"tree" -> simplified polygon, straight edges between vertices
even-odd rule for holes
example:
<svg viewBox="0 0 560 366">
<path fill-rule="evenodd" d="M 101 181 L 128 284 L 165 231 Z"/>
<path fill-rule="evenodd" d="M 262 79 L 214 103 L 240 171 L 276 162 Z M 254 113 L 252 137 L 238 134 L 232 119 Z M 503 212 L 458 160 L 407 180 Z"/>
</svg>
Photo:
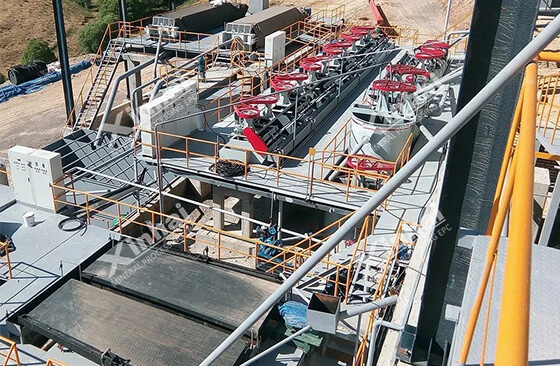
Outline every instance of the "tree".
<svg viewBox="0 0 560 366">
<path fill-rule="evenodd" d="M 91 0 L 72 0 L 73 2 L 82 7 L 86 9 L 90 9 L 92 4 L 91 5 Z"/>
<path fill-rule="evenodd" d="M 2 73 L 0 73 L 0 84 L 1 84 L 5 83 L 7 79 L 6 80 L 6 76 Z"/>
<path fill-rule="evenodd" d="M 23 52 L 21 62 L 23 65 L 28 64 L 36 60 L 41 60 L 46 63 L 50 63 L 56 60 L 56 57 L 54 53 L 50 48 L 46 41 L 38 40 L 32 37 L 28 42 Z"/>
<path fill-rule="evenodd" d="M 116 16 L 112 15 L 108 15 L 103 18 L 98 19 L 90 23 L 83 28 L 78 35 L 78 42 L 80 47 L 83 52 L 88 53 L 96 53 L 105 33 L 107 27 L 109 23 L 116 21 Z"/>
</svg>

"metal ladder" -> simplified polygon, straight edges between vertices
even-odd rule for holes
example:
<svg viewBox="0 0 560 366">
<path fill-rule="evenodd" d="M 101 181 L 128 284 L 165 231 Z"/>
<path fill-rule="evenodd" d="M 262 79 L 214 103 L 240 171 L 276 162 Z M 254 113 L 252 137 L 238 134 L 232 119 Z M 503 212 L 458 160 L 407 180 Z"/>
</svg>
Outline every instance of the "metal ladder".
<svg viewBox="0 0 560 366">
<path fill-rule="evenodd" d="M 116 72 L 117 67 L 125 47 L 123 41 L 119 39 L 112 39 L 109 43 L 101 58 L 99 66 L 90 89 L 84 101 L 81 109 L 76 119 L 75 128 L 90 128 L 93 122 L 97 116 L 105 98 L 109 86 Z"/>
</svg>

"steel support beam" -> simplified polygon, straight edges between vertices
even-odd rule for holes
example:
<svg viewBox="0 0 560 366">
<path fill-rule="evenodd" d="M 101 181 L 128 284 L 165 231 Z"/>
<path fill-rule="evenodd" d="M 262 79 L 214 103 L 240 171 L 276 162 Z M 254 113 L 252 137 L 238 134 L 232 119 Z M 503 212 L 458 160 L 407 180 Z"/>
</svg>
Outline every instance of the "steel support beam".
<svg viewBox="0 0 560 366">
<path fill-rule="evenodd" d="M 554 187 L 549 207 L 540 235 L 538 243 L 540 245 L 546 246 L 550 246 L 550 241 L 554 227 L 560 205 L 560 179 L 557 178 Z"/>
</svg>

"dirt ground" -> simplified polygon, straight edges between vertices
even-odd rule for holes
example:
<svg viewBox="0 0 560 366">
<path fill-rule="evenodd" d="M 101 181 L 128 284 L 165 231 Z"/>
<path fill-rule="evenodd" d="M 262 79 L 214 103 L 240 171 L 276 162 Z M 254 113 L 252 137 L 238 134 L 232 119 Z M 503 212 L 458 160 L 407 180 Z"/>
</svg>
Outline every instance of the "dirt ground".
<svg viewBox="0 0 560 366">
<path fill-rule="evenodd" d="M 5 158 L 9 148 L 19 144 L 34 148 L 41 148 L 61 137 L 67 120 L 65 106 L 62 81 L 49 85 L 37 92 L 31 94 L 19 96 L 8 101 L 0 104 L 0 158 Z M 89 81 L 89 69 L 72 76 L 74 98 L 77 99 L 84 84 L 84 95 L 91 85 Z M 122 103 L 126 97 L 126 83 L 121 83 L 115 104 Z M 124 72 L 123 65 L 117 72 Z M 75 63 L 79 59 L 73 59 L 71 63 Z"/>
<path fill-rule="evenodd" d="M 447 0 L 377 0 L 376 4 L 380 6 L 390 22 L 394 26 L 404 27 L 418 29 L 421 34 L 440 34 L 444 29 Z M 319 0 L 282 0 L 274 2 L 277 4 L 302 6 L 309 7 L 316 10 L 324 9 L 328 2 L 328 8 L 332 8 L 343 5 L 345 6 L 345 18 L 349 20 L 357 18 L 367 18 L 372 19 L 372 13 L 370 9 L 368 0 L 331 0 L 327 2 Z M 452 10 L 450 16 L 450 26 L 463 18 L 472 11 L 473 4 L 473 0 L 452 0 Z"/>
</svg>

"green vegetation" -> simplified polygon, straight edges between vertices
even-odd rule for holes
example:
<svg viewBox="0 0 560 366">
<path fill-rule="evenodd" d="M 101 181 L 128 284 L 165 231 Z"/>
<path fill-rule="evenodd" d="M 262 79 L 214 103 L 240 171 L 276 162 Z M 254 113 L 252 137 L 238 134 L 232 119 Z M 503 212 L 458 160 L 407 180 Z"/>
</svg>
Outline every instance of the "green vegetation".
<svg viewBox="0 0 560 366">
<path fill-rule="evenodd" d="M 82 7 L 86 9 L 90 9 L 92 5 L 92 4 L 91 0 L 72 0 L 73 2 Z"/>
<path fill-rule="evenodd" d="M 88 24 L 78 35 L 78 41 L 81 51 L 88 53 L 96 53 L 101 42 L 108 24 L 118 20 L 118 0 L 100 0 L 97 2 L 98 10 L 98 16 L 96 20 Z M 165 10 L 167 5 L 167 0 L 127 0 L 127 20 L 130 21 L 143 18 Z M 83 0 L 74 0 L 78 2 Z"/>
<path fill-rule="evenodd" d="M 5 75 L 1 73 L 0 74 L 0 84 L 2 84 L 6 82 L 6 80 L 7 80 Z"/>
<path fill-rule="evenodd" d="M 28 42 L 23 52 L 21 62 L 23 65 L 28 64 L 36 60 L 41 60 L 47 63 L 50 63 L 56 60 L 56 57 L 54 53 L 50 48 L 46 41 L 38 40 L 32 37 Z"/>
<path fill-rule="evenodd" d="M 79 32 L 78 37 L 78 42 L 81 50 L 86 53 L 96 53 L 105 33 L 108 23 L 114 22 L 118 20 L 118 17 L 111 15 L 109 15 L 103 18 L 100 18 L 88 24 Z"/>
</svg>

